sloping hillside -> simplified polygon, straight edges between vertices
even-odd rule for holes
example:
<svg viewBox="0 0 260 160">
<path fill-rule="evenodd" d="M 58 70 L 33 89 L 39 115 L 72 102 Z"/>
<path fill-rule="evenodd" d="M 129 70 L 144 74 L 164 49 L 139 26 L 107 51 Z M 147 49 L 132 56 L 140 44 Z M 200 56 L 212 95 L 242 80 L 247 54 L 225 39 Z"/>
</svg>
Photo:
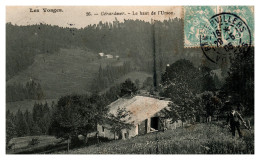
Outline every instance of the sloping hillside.
<svg viewBox="0 0 260 160">
<path fill-rule="evenodd" d="M 155 132 L 125 140 L 116 140 L 106 143 L 102 143 L 98 145 L 94 145 L 77 149 L 74 149 L 69 152 L 71 154 L 254 154 L 254 139 L 253 133 L 245 129 L 241 129 L 244 136 L 244 139 L 232 138 L 231 134 L 228 129 L 224 127 L 221 123 L 214 122 L 210 124 L 197 124 L 174 130 L 168 130 L 164 132 Z M 67 152 L 66 151 L 56 152 L 55 153 L 59 153 L 63 154 Z"/>
<path fill-rule="evenodd" d="M 97 55 L 88 51 L 83 50 L 78 48 L 72 49 L 60 49 L 59 53 L 49 54 L 40 54 L 35 57 L 34 63 L 25 70 L 21 72 L 8 81 L 7 84 L 17 83 L 21 83 L 25 84 L 30 78 L 40 83 L 47 99 L 59 98 L 60 96 L 72 93 L 76 93 L 83 94 L 88 92 L 88 89 L 95 74 L 97 74 L 98 70 L 100 66 L 104 67 L 108 64 L 119 63 L 114 59 L 99 59 Z"/>
</svg>

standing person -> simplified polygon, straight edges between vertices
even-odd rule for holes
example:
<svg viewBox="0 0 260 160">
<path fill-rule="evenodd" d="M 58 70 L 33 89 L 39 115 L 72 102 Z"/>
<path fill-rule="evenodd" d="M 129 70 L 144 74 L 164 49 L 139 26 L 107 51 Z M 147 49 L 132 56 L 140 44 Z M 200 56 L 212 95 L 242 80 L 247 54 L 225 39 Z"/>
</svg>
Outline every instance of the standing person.
<svg viewBox="0 0 260 160">
<path fill-rule="evenodd" d="M 242 124 L 239 122 L 242 122 L 247 129 L 246 123 L 243 119 L 239 112 L 235 110 L 237 109 L 237 107 L 233 105 L 232 107 L 231 105 L 231 110 L 228 114 L 227 119 L 227 123 L 230 123 L 230 126 L 233 137 L 235 137 L 235 133 L 237 129 L 240 138 L 242 138 L 242 136 L 240 128 L 240 124 Z"/>
</svg>

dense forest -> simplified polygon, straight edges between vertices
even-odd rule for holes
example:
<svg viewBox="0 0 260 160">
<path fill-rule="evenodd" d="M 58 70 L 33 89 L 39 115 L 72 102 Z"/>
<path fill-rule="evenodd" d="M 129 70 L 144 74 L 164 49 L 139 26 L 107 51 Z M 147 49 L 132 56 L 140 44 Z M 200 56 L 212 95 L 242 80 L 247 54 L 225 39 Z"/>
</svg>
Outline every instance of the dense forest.
<svg viewBox="0 0 260 160">
<path fill-rule="evenodd" d="M 96 77 L 94 77 L 91 88 L 91 90 L 93 93 L 101 91 L 112 86 L 110 85 L 113 84 L 117 79 L 135 69 L 133 67 L 132 69 L 130 62 L 126 62 L 121 66 L 113 66 L 109 65 L 104 68 L 103 69 L 100 65 L 98 73 Z"/>
<path fill-rule="evenodd" d="M 6 25 L 6 40 L 7 80 L 33 63 L 34 57 L 37 54 L 45 54 L 49 53 L 51 54 L 57 51 L 61 48 L 65 48 L 74 46 L 77 47 L 87 48 L 97 53 L 102 52 L 123 57 L 131 57 L 139 64 L 140 68 L 146 69 L 151 67 L 148 63 L 153 59 L 154 44 L 156 48 L 155 52 L 162 53 L 159 55 L 164 55 L 163 59 L 167 60 L 170 56 L 183 52 L 182 20 L 177 18 L 163 21 L 164 22 L 157 21 L 152 25 L 151 23 L 138 20 L 126 20 L 123 22 L 116 21 L 89 25 L 82 29 L 54 26 L 46 24 L 40 24 L 24 26 L 19 26 L 8 23 Z M 158 59 L 162 59 L 162 57 L 158 57 Z"/>
</svg>

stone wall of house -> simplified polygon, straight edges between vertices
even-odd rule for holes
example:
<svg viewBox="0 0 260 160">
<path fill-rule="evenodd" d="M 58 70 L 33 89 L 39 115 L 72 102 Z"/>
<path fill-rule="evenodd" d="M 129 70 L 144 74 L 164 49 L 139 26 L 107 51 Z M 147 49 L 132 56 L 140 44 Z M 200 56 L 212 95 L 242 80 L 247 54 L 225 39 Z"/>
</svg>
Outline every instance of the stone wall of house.
<svg viewBox="0 0 260 160">
<path fill-rule="evenodd" d="M 114 133 L 109 130 L 109 128 L 101 125 L 97 125 L 97 131 L 99 132 L 99 136 L 101 137 L 105 137 L 109 139 L 115 139 L 113 138 L 118 139 L 119 137 L 120 136 L 116 134 L 115 136 Z"/>
<path fill-rule="evenodd" d="M 139 125 L 138 123 L 138 135 L 143 135 L 147 133 L 148 132 L 147 127 L 147 120 L 142 121 Z"/>
<path fill-rule="evenodd" d="M 124 129 L 121 131 L 122 135 L 122 137 L 117 134 L 115 136 L 114 133 L 110 131 L 108 126 L 107 125 L 105 126 L 99 125 L 98 124 L 97 129 L 99 132 L 99 136 L 101 137 L 105 137 L 109 139 L 114 139 L 114 135 L 116 140 L 120 138 L 125 139 L 137 136 L 137 135 L 141 135 L 152 132 L 151 131 L 151 118 L 149 118 L 139 124 L 133 126 L 130 130 Z M 162 120 L 164 124 L 164 128 L 168 130 L 172 130 L 182 126 L 182 121 L 180 120 L 176 121 L 178 122 L 171 123 L 171 120 L 169 119 L 164 119 Z M 161 128 L 162 130 L 162 125 Z"/>
<path fill-rule="evenodd" d="M 100 125 L 97 126 L 97 131 L 99 131 L 99 136 L 101 137 L 105 137 L 109 139 L 119 139 L 121 137 L 118 134 L 114 135 L 114 133 L 109 130 L 109 127 Z M 138 135 L 138 125 L 133 126 L 130 130 L 123 129 L 121 132 L 122 134 L 122 138 L 121 136 L 122 139 L 134 137 L 134 136 Z M 114 137 L 115 135 L 115 138 Z"/>
</svg>

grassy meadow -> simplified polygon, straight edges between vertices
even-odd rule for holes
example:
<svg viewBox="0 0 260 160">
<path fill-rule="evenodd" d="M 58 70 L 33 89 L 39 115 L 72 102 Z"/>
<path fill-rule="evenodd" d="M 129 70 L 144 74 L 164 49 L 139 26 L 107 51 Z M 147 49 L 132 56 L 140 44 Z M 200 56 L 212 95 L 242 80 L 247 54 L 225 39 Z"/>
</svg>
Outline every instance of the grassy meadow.
<svg viewBox="0 0 260 160">
<path fill-rule="evenodd" d="M 101 63 L 102 59 L 98 59 L 98 55 L 76 48 L 71 49 L 60 49 L 60 51 L 53 54 L 40 54 L 35 57 L 34 63 L 25 70 L 21 72 L 15 76 L 11 79 L 7 81 L 7 84 L 18 83 L 22 83 L 24 84 L 31 78 L 35 80 L 40 83 L 44 91 L 46 99 L 58 98 L 62 95 L 65 95 L 71 93 L 81 93 L 83 94 L 88 92 L 88 84 L 90 85 L 93 75 L 97 73 L 99 68 L 100 64 L 107 65 L 105 64 L 112 63 L 110 61 L 102 62 Z"/>
<path fill-rule="evenodd" d="M 60 145 L 64 145 L 64 142 L 61 142 L 61 139 L 57 139 L 57 138 L 53 136 L 44 135 L 40 135 L 38 136 L 34 136 L 18 137 L 14 138 L 11 140 L 10 140 L 9 144 L 13 144 L 12 149 L 9 149 L 5 152 L 8 154 L 26 153 L 26 152 L 30 153 L 34 153 L 34 152 L 38 153 L 42 152 L 47 148 L 53 147 L 56 148 Z M 37 139 L 38 143 L 34 145 L 32 145 L 30 144 L 33 138 Z"/>
<path fill-rule="evenodd" d="M 92 84 L 94 78 L 98 72 L 100 65 L 104 68 L 108 65 L 117 66 L 123 65 L 124 61 L 130 61 L 130 58 L 110 59 L 100 59 L 97 54 L 85 49 L 79 48 L 71 48 L 67 49 L 63 48 L 58 51 L 52 54 L 40 54 L 36 56 L 32 65 L 7 81 L 7 85 L 9 84 L 20 83 L 25 84 L 31 78 L 40 83 L 43 89 L 45 98 L 42 100 L 26 100 L 6 103 L 6 108 L 10 110 L 11 112 L 15 112 L 19 109 L 23 111 L 27 109 L 30 111 L 33 107 L 35 102 L 40 103 L 45 103 L 45 100 L 50 105 L 52 101 L 56 102 L 59 97 L 73 93 L 81 94 L 85 94 L 90 92 L 90 88 Z M 139 78 L 141 84 L 145 81 L 147 77 L 153 76 L 145 72 L 139 71 L 133 71 L 119 78 L 115 83 L 116 84 L 119 84 L 123 82 L 128 78 L 130 78 L 134 81 Z M 104 92 L 108 90 L 109 89 L 105 89 Z M 111 84 L 112 87 L 114 84 Z"/>
<path fill-rule="evenodd" d="M 125 140 L 116 140 L 108 142 L 81 148 L 70 150 L 69 154 L 254 154 L 254 135 L 252 130 L 241 129 L 244 136 L 241 140 L 237 137 L 233 138 L 230 133 L 228 129 L 224 127 L 219 123 L 214 122 L 210 124 L 197 124 L 174 130 L 167 130 L 164 132 L 155 132 Z M 60 152 L 54 152 L 54 154 L 66 154 L 66 151 L 62 151 Z"/>
</svg>

